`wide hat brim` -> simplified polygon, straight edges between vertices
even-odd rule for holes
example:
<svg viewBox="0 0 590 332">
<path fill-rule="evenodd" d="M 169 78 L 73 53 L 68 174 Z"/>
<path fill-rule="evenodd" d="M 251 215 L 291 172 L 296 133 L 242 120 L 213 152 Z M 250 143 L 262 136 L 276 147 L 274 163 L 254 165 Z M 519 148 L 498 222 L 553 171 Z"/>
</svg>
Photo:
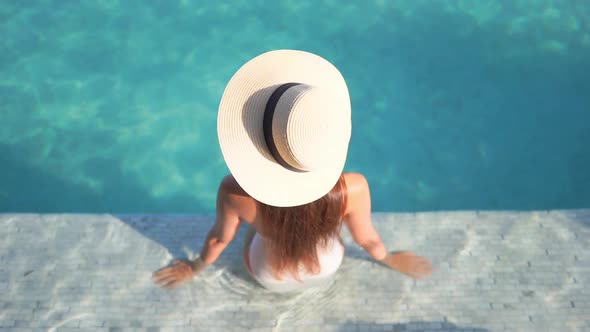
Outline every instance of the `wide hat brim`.
<svg viewBox="0 0 590 332">
<path fill-rule="evenodd" d="M 280 207 L 297 206 L 309 203 L 320 198 L 329 192 L 337 182 L 345 165 L 351 129 L 351 110 L 349 93 L 344 79 L 336 67 L 318 55 L 302 51 L 292 50 L 278 50 L 265 53 L 254 58 L 246 63 L 236 72 L 227 85 L 220 102 L 217 126 L 219 142 L 223 156 L 230 171 L 240 186 L 253 198 L 268 205 Z M 279 86 L 291 82 L 301 83 L 320 88 L 327 89 L 342 107 L 342 115 L 347 121 L 341 121 L 346 127 L 341 129 L 347 132 L 346 139 L 334 146 L 333 157 L 324 168 L 306 172 L 297 172 L 285 168 L 275 161 L 266 145 L 263 132 L 263 118 L 266 105 L 273 91 Z"/>
</svg>

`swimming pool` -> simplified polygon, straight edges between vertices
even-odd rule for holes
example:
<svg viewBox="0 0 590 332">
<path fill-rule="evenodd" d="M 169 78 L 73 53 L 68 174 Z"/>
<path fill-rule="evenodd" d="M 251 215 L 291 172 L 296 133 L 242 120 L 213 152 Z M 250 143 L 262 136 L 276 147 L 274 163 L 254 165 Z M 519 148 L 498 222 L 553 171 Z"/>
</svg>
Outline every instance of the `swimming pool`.
<svg viewBox="0 0 590 332">
<path fill-rule="evenodd" d="M 219 99 L 229 78 L 246 60 L 271 49 L 290 48 L 314 52 L 336 64 L 349 84 L 353 109 L 353 133 L 346 170 L 364 172 L 371 185 L 375 211 L 409 211 L 495 209 L 553 209 L 590 207 L 590 5 L 584 2 L 522 1 L 357 1 L 346 4 L 336 1 L 220 2 L 174 1 L 102 1 L 79 3 L 51 0 L 0 4 L 0 206 L 0 212 L 213 212 L 218 181 L 228 172 L 217 144 L 216 115 Z"/>
</svg>

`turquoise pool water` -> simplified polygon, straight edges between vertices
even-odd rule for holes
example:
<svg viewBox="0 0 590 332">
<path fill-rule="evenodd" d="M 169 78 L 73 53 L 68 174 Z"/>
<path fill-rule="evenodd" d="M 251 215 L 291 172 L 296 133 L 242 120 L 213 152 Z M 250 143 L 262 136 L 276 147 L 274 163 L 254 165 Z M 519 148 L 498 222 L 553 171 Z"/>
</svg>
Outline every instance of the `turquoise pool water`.
<svg viewBox="0 0 590 332">
<path fill-rule="evenodd" d="M 590 5 L 584 1 L 429 1 L 239 1 L 86 1 L 41 0 L 37 1 L 4 1 L 0 5 L 0 212 L 213 212 L 218 181 L 228 172 L 216 142 L 216 115 L 219 99 L 229 78 L 245 61 L 268 50 L 286 48 L 307 50 L 327 58 L 341 70 L 350 88 L 353 108 L 353 134 L 346 170 L 363 172 L 371 183 L 375 211 L 412 211 L 486 209 L 549 209 L 590 207 Z"/>
</svg>

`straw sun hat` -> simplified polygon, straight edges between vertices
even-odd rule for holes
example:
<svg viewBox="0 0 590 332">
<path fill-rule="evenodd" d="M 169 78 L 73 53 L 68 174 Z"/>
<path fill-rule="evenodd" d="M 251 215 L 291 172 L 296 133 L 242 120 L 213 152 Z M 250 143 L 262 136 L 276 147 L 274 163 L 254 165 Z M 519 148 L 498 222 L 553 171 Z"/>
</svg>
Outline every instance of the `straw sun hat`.
<svg viewBox="0 0 590 332">
<path fill-rule="evenodd" d="M 345 81 L 339 71 L 331 63 L 317 55 L 302 51 L 290 50 L 278 50 L 262 54 L 247 62 L 236 72 L 227 85 L 220 102 L 217 125 L 218 137 L 223 156 L 231 173 L 242 188 L 255 199 L 266 204 L 279 207 L 298 206 L 317 200 L 329 192 L 336 183 L 344 168 L 351 132 L 351 109 L 349 93 Z"/>
</svg>

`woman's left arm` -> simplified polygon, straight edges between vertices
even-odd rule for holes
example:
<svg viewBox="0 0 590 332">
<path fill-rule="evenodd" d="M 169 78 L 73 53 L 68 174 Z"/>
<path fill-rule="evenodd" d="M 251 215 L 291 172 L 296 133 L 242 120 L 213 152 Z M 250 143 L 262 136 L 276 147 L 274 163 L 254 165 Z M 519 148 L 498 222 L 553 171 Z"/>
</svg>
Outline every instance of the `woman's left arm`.
<svg viewBox="0 0 590 332">
<path fill-rule="evenodd" d="M 218 191 L 216 207 L 216 222 L 209 232 L 201 250 L 199 258 L 207 265 L 211 264 L 216 261 L 226 247 L 235 237 L 239 228 L 240 224 L 239 214 L 232 203 L 231 197 L 232 193 L 225 180 L 221 184 Z"/>
<path fill-rule="evenodd" d="M 239 215 L 232 203 L 232 188 L 228 185 L 227 177 L 222 182 L 218 190 L 216 208 L 216 219 L 215 223 L 209 232 L 201 250 L 199 257 L 193 261 L 175 260 L 170 267 L 164 268 L 153 275 L 154 282 L 167 288 L 173 288 L 185 281 L 190 279 L 197 275 L 209 265 L 216 261 L 221 254 L 228 245 L 235 237 L 240 225 L 240 220 Z"/>
</svg>

